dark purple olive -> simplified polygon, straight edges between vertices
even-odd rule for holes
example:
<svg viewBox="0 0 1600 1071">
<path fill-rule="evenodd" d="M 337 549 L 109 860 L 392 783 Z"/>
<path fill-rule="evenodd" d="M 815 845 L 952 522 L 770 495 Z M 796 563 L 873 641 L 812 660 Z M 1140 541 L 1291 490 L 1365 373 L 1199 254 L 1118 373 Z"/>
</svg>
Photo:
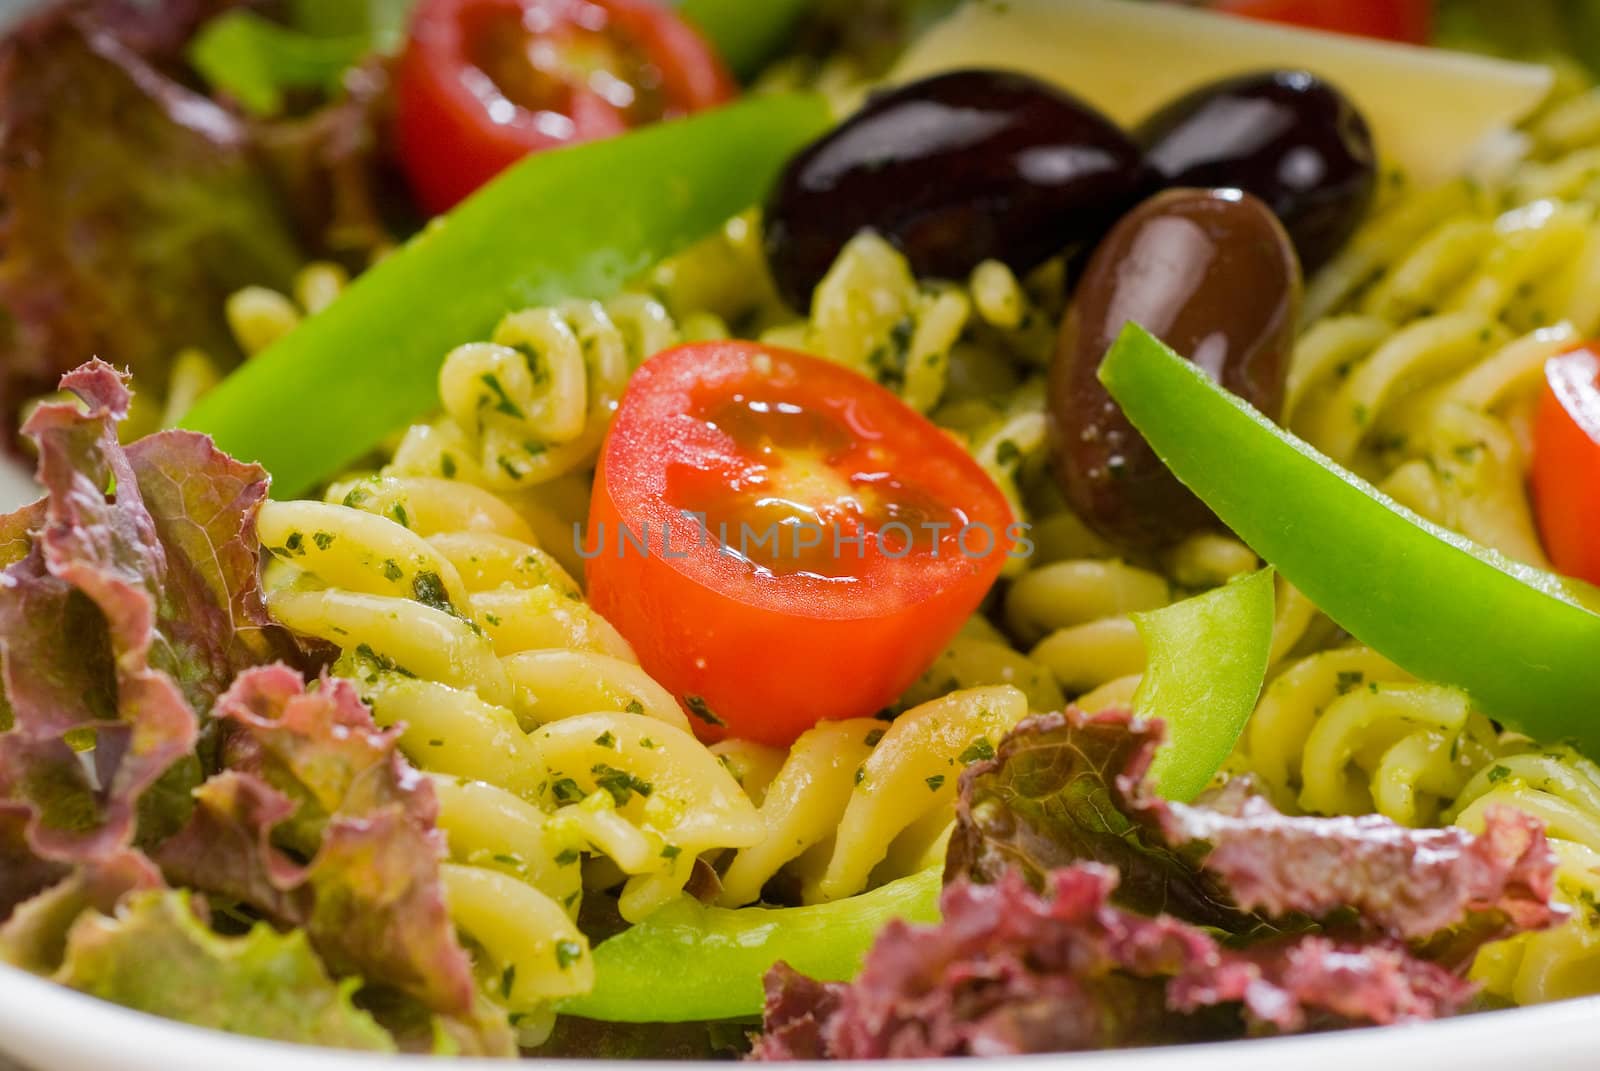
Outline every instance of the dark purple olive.
<svg viewBox="0 0 1600 1071">
<path fill-rule="evenodd" d="M 1357 108 L 1335 87 L 1304 71 L 1269 71 L 1229 79 L 1198 88 L 1151 115 L 1136 132 L 1149 164 L 1167 186 L 1236 187 L 1261 198 L 1278 216 L 1291 236 L 1306 273 L 1315 271 L 1343 246 L 1368 210 L 1376 183 L 1376 156 L 1369 128 Z"/>
<path fill-rule="evenodd" d="M 846 243 L 864 228 L 876 230 L 906 255 L 918 277 L 962 278 L 985 259 L 999 259 L 1020 273 L 1036 266 L 1072 243 L 1102 234 L 1143 190 L 1144 173 L 1138 149 L 1115 124 L 1073 97 L 1028 76 L 1000 71 L 970 70 L 943 74 L 910 84 L 870 101 L 859 113 L 789 161 L 766 205 L 766 249 L 779 291 L 796 309 L 808 309 L 813 291 Z"/>
<path fill-rule="evenodd" d="M 1156 549 L 1217 523 L 1207 508 L 1176 480 L 1130 423 L 1097 378 L 1098 365 L 1125 324 L 1137 321 L 1232 391 L 1274 419 L 1280 418 L 1302 283 L 1298 261 L 1284 228 L 1262 201 L 1236 190 L 1172 189 L 1150 198 L 1124 217 L 1094 251 L 1065 319 L 1050 374 L 1048 400 L 1054 472 L 1067 500 L 1083 520 L 1102 535 L 1130 549 Z"/>
</svg>

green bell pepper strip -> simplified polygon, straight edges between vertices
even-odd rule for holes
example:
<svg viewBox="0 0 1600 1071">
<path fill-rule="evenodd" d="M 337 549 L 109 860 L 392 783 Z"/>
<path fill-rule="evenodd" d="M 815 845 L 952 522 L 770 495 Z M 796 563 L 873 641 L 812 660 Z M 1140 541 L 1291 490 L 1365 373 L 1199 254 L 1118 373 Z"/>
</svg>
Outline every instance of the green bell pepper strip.
<svg viewBox="0 0 1600 1071">
<path fill-rule="evenodd" d="M 941 870 L 933 868 L 837 902 L 790 908 L 710 908 L 686 896 L 594 948 L 596 983 L 590 994 L 565 1000 L 557 1009 L 566 1014 L 613 1022 L 687 1022 L 760 1016 L 763 1005 L 762 978 L 780 959 L 808 976 L 823 980 L 850 980 L 858 973 L 867 950 L 885 924 L 896 917 L 919 923 L 937 921 Z"/>
<path fill-rule="evenodd" d="M 675 0 L 679 13 L 696 26 L 715 46 L 730 69 L 742 79 L 750 78 L 783 47 L 801 17 L 814 0 Z"/>
<path fill-rule="evenodd" d="M 1156 753 L 1148 777 L 1158 793 L 1167 798 L 1187 802 L 1203 791 L 1231 752 L 1255 706 L 1264 682 L 1270 656 L 1274 618 L 1275 598 L 1272 568 L 1266 568 L 1164 609 L 1133 615 L 1146 649 L 1147 665 L 1132 704 L 1137 716 L 1163 720 L 1167 739 Z"/>
<path fill-rule="evenodd" d="M 1169 468 L 1248 544 L 1350 634 L 1420 678 L 1462 688 L 1487 715 L 1546 743 L 1568 738 L 1592 756 L 1600 752 L 1600 591 L 1520 564 L 1418 517 L 1276 425 L 1137 325 L 1128 325 L 1107 355 L 1098 374 L 1108 390 Z"/>
<path fill-rule="evenodd" d="M 327 0 L 292 0 L 289 11 L 289 23 L 297 29 L 320 37 L 346 37 L 360 35 L 369 42 L 369 47 L 385 53 L 397 52 L 404 39 L 411 12 L 418 0 L 340 0 L 334 3 Z"/>
<path fill-rule="evenodd" d="M 358 459 L 391 432 L 437 407 L 437 372 L 451 347 L 487 336 L 505 312 L 577 295 L 604 297 L 657 261 L 709 233 L 762 196 L 787 158 L 829 125 L 828 107 L 817 96 L 766 97 L 607 140 L 529 156 L 356 280 L 339 300 L 235 371 L 188 414 L 183 426 L 213 435 L 219 447 L 244 460 L 260 461 L 273 476 L 274 495 L 297 495 Z"/>
<path fill-rule="evenodd" d="M 372 51 L 371 38 L 364 34 L 344 36 L 318 36 L 278 24 L 250 11 L 241 9 L 226 13 L 207 22 L 188 49 L 189 62 L 213 88 L 226 92 L 255 116 L 272 116 L 281 112 L 286 89 L 321 89 L 331 92 L 337 89 L 342 73 Z"/>
</svg>

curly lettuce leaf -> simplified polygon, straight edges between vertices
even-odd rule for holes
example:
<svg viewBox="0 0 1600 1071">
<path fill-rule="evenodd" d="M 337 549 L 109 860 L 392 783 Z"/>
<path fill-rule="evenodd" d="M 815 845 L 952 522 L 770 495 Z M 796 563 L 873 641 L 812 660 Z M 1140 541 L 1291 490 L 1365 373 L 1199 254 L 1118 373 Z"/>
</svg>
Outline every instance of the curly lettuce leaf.
<svg viewBox="0 0 1600 1071">
<path fill-rule="evenodd" d="M 1561 921 L 1564 911 L 1551 903 L 1555 861 L 1539 823 L 1513 811 L 1490 811 L 1481 837 L 1458 829 L 1410 831 L 1384 819 L 1288 818 L 1235 782 L 1196 806 L 1169 802 L 1153 794 L 1146 777 L 1162 736 L 1160 725 L 1117 710 L 1093 717 L 1073 709 L 1021 722 L 989 759 L 963 773 L 938 926 L 892 924 L 881 933 L 855 983 L 829 986 L 778 968 L 768 977 L 766 1028 L 756 1054 L 765 1059 L 998 1056 L 1424 1020 L 1462 1011 L 1476 990 L 1461 974 L 1482 942 Z"/>
<path fill-rule="evenodd" d="M 0 738 L 0 800 L 27 811 L 29 845 L 40 858 L 69 864 L 112 856 L 132 843 L 137 823 L 148 838 L 175 828 L 188 810 L 187 790 L 200 779 L 196 753 L 202 719 L 238 671 L 287 648 L 282 633 L 269 624 L 258 588 L 254 517 L 268 485 L 260 467 L 234 462 L 192 432 L 162 432 L 123 450 L 116 429 L 128 411 L 129 396 L 123 378 L 97 360 L 61 380 L 83 405 L 51 404 L 37 409 L 24 429 L 37 445 L 44 500 L 4 520 L 0 543 L 10 561 L 0 585 L 0 636 L 4 636 L 4 685 L 12 726 Z"/>
<path fill-rule="evenodd" d="M 1093 863 L 1051 871 L 1040 894 L 1015 870 L 986 886 L 959 879 L 944 892 L 941 923 L 930 927 L 894 922 L 883 932 L 854 984 L 817 983 L 780 966 L 768 978 L 767 1028 L 754 1053 L 759 1059 L 855 1059 L 999 1056 L 1220 1039 L 1251 1032 L 1423 1020 L 1460 1011 L 1473 988 L 1440 966 L 1418 959 L 1402 946 L 1350 949 L 1316 935 L 1286 938 L 1241 953 L 1223 948 L 1207 931 L 1169 916 L 1147 917 L 1112 904 L 1116 872 Z"/>
<path fill-rule="evenodd" d="M 131 1008 L 199 1026 L 287 1042 L 383 1052 L 395 1051 L 393 1040 L 373 1018 L 351 1001 L 359 980 L 334 981 L 318 961 L 302 933 L 279 934 L 263 922 L 242 936 L 226 937 L 213 932 L 195 913 L 186 894 L 161 890 L 127 898 L 112 915 L 92 911 L 79 917 L 67 935 L 57 981 L 74 989 Z"/>
<path fill-rule="evenodd" d="M 481 1007 L 470 962 L 448 917 L 438 870 L 444 854 L 432 786 L 399 756 L 396 730 L 379 730 L 349 683 L 327 677 L 308 690 L 298 672 L 276 664 L 243 672 L 216 708 L 225 723 L 224 770 L 197 790 L 197 807 L 187 827 L 156 849 L 165 874 L 180 883 L 248 905 L 281 925 L 303 928 L 321 957 L 337 975 L 354 974 L 403 993 L 440 1018 L 460 1049 L 502 1055 L 514 1048 L 504 1016 Z"/>
<path fill-rule="evenodd" d="M 1169 912 L 1187 921 L 1244 936 L 1334 920 L 1372 936 L 1416 942 L 1449 934 L 1454 957 L 1481 943 L 1560 921 L 1561 909 L 1551 904 L 1555 863 L 1540 823 L 1516 811 L 1494 811 L 1478 837 L 1458 828 L 1413 830 L 1379 816 L 1325 818 L 1284 816 L 1238 781 L 1202 807 L 1171 803 L 1149 792 L 1145 777 L 1162 736 L 1159 722 L 1140 722 L 1122 710 L 1091 717 L 1072 710 L 1025 720 L 1006 738 L 993 758 L 963 773 L 957 823 L 947 858 L 947 874 L 991 881 L 1014 867 L 1035 880 L 1059 866 L 1090 860 L 1115 864 L 1123 875 L 1118 903 L 1146 913 Z"/>
<path fill-rule="evenodd" d="M 0 337 L 0 410 L 8 424 L 24 401 L 52 389 L 59 374 L 95 355 L 131 369 L 138 382 L 164 392 L 171 359 L 183 346 L 197 346 L 225 364 L 239 357 L 223 314 L 226 296 L 247 284 L 286 287 L 303 257 L 277 194 L 257 163 L 249 131 L 237 117 L 178 82 L 163 69 L 203 16 L 228 5 L 217 0 L 183 0 L 148 8 L 113 0 L 74 0 L 53 6 L 10 33 L 0 46 L 0 301 L 8 318 Z"/>
<path fill-rule="evenodd" d="M 1191 922 L 1236 932 L 1247 932 L 1260 923 L 1239 910 L 1217 880 L 1197 865 L 1196 853 L 1181 842 L 1175 847 L 1147 822 L 1135 794 L 1160 738 L 1159 728 L 1149 723 L 1131 723 L 1126 713 L 1086 719 L 1074 710 L 1027 719 L 1005 738 L 993 758 L 970 766 L 963 774 L 955 827 L 946 856 L 946 883 L 965 877 L 992 883 L 1015 869 L 1037 885 L 1055 868 L 1090 861 L 1114 867 L 1120 875 L 1118 903 L 1145 913 L 1170 912 Z"/>
<path fill-rule="evenodd" d="M 139 851 L 127 848 L 117 854 L 76 866 L 65 878 L 18 906 L 0 929 L 0 961 L 47 976 L 59 969 L 65 952 L 68 932 L 82 914 L 93 911 L 111 913 L 126 894 L 163 888 L 163 879 L 153 863 Z"/>
</svg>

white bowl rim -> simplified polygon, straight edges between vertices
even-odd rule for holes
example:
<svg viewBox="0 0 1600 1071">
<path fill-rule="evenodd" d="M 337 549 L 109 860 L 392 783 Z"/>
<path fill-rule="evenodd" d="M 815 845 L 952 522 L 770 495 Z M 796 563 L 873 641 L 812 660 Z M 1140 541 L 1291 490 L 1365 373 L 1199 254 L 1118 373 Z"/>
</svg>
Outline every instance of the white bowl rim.
<svg viewBox="0 0 1600 1071">
<path fill-rule="evenodd" d="M 1059 1065 L 1072 1071 L 1168 1071 L 1182 1061 L 1183 1071 L 1347 1071 L 1367 1059 L 1381 1067 L 1502 1068 L 1513 1053 L 1523 1065 L 1544 1069 L 1589 1066 L 1600 1018 L 1600 996 L 1527 1007 L 1484 1012 L 1431 1023 L 1371 1028 L 1304 1036 L 1113 1051 L 965 1061 L 961 1065 L 1007 1065 L 1021 1061 L 1037 1066 Z M 81 994 L 13 967 L 0 966 L 0 1049 L 42 1071 L 114 1067 L 127 1071 L 196 1071 L 226 1066 L 230 1071 L 359 1071 L 376 1065 L 441 1066 L 435 1058 L 384 1056 L 289 1045 L 202 1029 L 140 1013 Z M 542 1061 L 591 1070 L 628 1067 L 641 1061 Z M 897 1061 L 899 1068 L 949 1071 L 949 1061 Z M 507 1066 L 505 1061 L 461 1060 L 445 1066 L 484 1069 Z M 685 1067 L 710 1069 L 727 1063 L 692 1062 Z"/>
</svg>

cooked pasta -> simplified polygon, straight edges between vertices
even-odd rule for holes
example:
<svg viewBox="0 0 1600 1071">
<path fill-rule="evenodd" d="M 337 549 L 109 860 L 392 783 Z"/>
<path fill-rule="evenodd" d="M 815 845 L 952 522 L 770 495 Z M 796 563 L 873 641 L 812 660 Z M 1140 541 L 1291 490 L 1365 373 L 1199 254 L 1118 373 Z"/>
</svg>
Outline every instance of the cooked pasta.
<svg viewBox="0 0 1600 1071">
<path fill-rule="evenodd" d="M 1531 402 L 1546 359 L 1600 327 L 1600 232 L 1595 223 L 1599 98 L 1591 90 L 1550 107 L 1525 136 L 1525 155 L 1485 184 L 1454 183 L 1405 195 L 1372 221 L 1308 289 L 1310 321 L 1295 351 L 1287 411 L 1290 426 L 1422 515 L 1530 564 L 1548 566 L 1531 515 L 1526 483 Z M 1289 664 L 1269 683 L 1234 765 L 1256 776 L 1283 807 L 1319 814 L 1380 813 L 1411 826 L 1448 821 L 1481 830 L 1486 808 L 1509 805 L 1544 820 L 1560 860 L 1558 895 L 1573 911 L 1573 919 L 1556 929 L 1491 945 L 1481 952 L 1472 973 L 1490 993 L 1520 1004 L 1600 992 L 1600 915 L 1595 911 L 1600 769 L 1568 748 L 1539 749 L 1520 737 L 1501 734 L 1461 693 L 1416 681 L 1368 648 L 1340 646 Z"/>
<path fill-rule="evenodd" d="M 833 900 L 862 891 L 874 876 L 885 881 L 938 863 L 953 818 L 955 789 L 962 767 L 978 759 L 991 757 L 998 740 L 1030 711 L 1026 695 L 1011 686 L 1002 685 L 958 690 L 910 709 L 888 724 L 870 718 L 823 722 L 800 737 L 766 789 L 759 811 L 765 835 L 734 858 L 723 878 L 723 903 L 736 906 L 758 899 L 765 884 L 786 864 L 794 863 L 805 903 Z"/>
<path fill-rule="evenodd" d="M 262 510 L 258 532 L 274 558 L 265 573 L 269 610 L 281 623 L 340 647 L 339 672 L 357 681 L 380 723 L 405 725 L 400 745 L 413 762 L 434 776 L 454 865 L 445 874 L 453 917 L 493 964 L 493 978 L 514 965 L 516 986 L 499 996 L 512 1011 L 534 1017 L 554 997 L 585 991 L 593 968 L 572 969 L 588 946 L 575 924 L 581 855 L 602 854 L 627 878 L 619 904 L 626 917 L 638 919 L 679 893 L 701 853 L 755 844 L 761 831 L 755 810 L 721 762 L 693 737 L 678 704 L 635 665 L 627 644 L 583 603 L 577 587 L 557 563 L 533 544 L 522 520 L 480 487 L 442 481 L 359 485 L 334 502 L 271 503 Z"/>
<path fill-rule="evenodd" d="M 1600 735 L 1572 713 L 1596 705 L 1583 580 L 1596 582 L 1592 372 L 1600 329 L 1600 90 L 1574 54 L 1541 71 L 1254 26 L 1186 5 L 890 0 L 728 5 L 738 16 L 527 2 L 515 35 L 422 0 L 405 26 L 352 24 L 329 71 L 231 69 L 241 27 L 265 60 L 294 45 L 277 12 L 121 12 L 62 2 L 0 37 L 0 113 L 5 381 L 22 398 L 50 389 L 59 350 L 107 353 L 70 374 L 25 427 L 45 499 L 0 518 L 0 959 L 127 1006 L 291 1042 L 449 1055 L 927 1058 L 1328 1030 L 1600 993 Z M 1134 100 L 1095 56 L 1099 33 L 1118 48 L 1152 39 Z M 1481 3 L 1434 19 L 1442 41 L 1495 21 Z M 81 108 L 41 108 L 29 86 L 83 86 Z M 138 150 L 166 146 L 171 205 Z M 1297 67 L 1243 72 L 1267 40 Z M 1136 852 L 1111 850 L 1128 821 L 1149 835 Z"/>
<path fill-rule="evenodd" d="M 539 485 L 591 464 L 628 377 L 645 358 L 683 339 L 678 325 L 659 301 L 631 292 L 604 303 L 574 300 L 550 307 L 527 309 L 505 316 L 488 342 L 463 344 L 446 358 L 440 373 L 440 393 L 444 414 L 438 423 L 414 428 L 397 451 L 397 463 L 406 467 L 414 455 L 433 452 L 432 440 L 445 441 L 431 474 L 464 478 L 499 491 Z"/>
<path fill-rule="evenodd" d="M 1520 737 L 1501 733 L 1458 691 L 1418 682 L 1370 649 L 1357 646 L 1325 651 L 1288 666 L 1269 686 L 1253 716 L 1233 769 L 1254 775 L 1286 811 L 1330 815 L 1379 813 L 1410 827 L 1450 822 L 1481 832 L 1486 808 L 1514 807 L 1543 821 L 1560 861 L 1557 894 L 1574 916 L 1558 928 L 1490 945 L 1480 953 L 1472 974 L 1493 994 L 1522 1004 L 1600 992 L 1600 916 L 1594 905 L 1600 884 L 1600 767 L 1568 748 L 1539 749 Z"/>
</svg>

